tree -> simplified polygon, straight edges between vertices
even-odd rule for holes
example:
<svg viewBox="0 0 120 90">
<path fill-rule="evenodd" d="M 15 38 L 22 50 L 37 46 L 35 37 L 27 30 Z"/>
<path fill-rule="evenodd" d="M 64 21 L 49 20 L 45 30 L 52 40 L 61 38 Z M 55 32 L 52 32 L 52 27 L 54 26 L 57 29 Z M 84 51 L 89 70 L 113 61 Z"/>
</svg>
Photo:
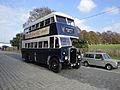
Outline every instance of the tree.
<svg viewBox="0 0 120 90">
<path fill-rule="evenodd" d="M 22 38 L 20 33 L 16 34 L 16 38 L 15 36 L 12 40 L 10 40 L 11 45 L 17 47 L 18 51 L 20 49 L 21 45 L 21 38 Z"/>
<path fill-rule="evenodd" d="M 91 31 L 89 32 L 91 44 L 100 44 L 101 40 L 100 42 L 100 38 L 99 35 L 95 32 L 93 31 Z"/>
<path fill-rule="evenodd" d="M 52 10 L 47 7 L 42 7 L 44 8 L 37 8 L 30 12 L 30 16 L 29 17 L 28 22 L 32 22 L 40 18 L 53 12 L 55 11 L 53 10 Z"/>
</svg>

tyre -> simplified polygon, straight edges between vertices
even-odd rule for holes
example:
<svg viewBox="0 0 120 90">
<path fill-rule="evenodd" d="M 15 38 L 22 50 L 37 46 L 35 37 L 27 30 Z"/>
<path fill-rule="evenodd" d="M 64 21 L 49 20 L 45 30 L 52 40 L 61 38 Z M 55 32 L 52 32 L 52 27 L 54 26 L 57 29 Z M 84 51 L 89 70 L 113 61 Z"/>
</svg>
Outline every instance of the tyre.
<svg viewBox="0 0 120 90">
<path fill-rule="evenodd" d="M 89 66 L 88 62 L 86 60 L 83 64 L 85 65 L 83 66 L 87 66 L 85 67 Z"/>
<path fill-rule="evenodd" d="M 28 63 L 30 63 L 30 59 L 29 55 L 26 55 L 25 60 L 24 61 Z"/>
<path fill-rule="evenodd" d="M 62 68 L 62 64 L 59 62 L 57 58 L 52 58 L 50 61 L 49 65 L 49 69 L 56 73 L 59 73 L 60 72 Z"/>
<path fill-rule="evenodd" d="M 74 66 L 72 67 L 75 69 L 79 69 L 81 65 L 81 62 L 79 62 Z"/>
<path fill-rule="evenodd" d="M 107 64 L 106 67 L 107 70 L 112 70 L 113 67 L 111 66 L 113 65 Z"/>
</svg>

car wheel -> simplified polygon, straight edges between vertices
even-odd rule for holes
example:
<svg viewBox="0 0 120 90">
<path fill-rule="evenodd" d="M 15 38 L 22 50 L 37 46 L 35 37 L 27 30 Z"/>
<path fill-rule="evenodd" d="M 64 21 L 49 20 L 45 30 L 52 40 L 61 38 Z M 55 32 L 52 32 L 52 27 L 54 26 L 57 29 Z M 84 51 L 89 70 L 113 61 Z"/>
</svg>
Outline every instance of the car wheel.
<svg viewBox="0 0 120 90">
<path fill-rule="evenodd" d="M 106 69 L 108 70 L 112 70 L 113 66 L 112 68 L 112 65 L 108 64 L 107 66 L 106 64 Z"/>
<path fill-rule="evenodd" d="M 85 65 L 86 67 L 89 66 L 88 62 L 86 60 L 84 63 L 84 67 Z"/>
<path fill-rule="evenodd" d="M 62 64 L 59 62 L 57 58 L 52 58 L 50 61 L 49 65 L 49 69 L 56 73 L 59 73 L 60 72 L 62 68 Z"/>
<path fill-rule="evenodd" d="M 81 65 L 81 62 L 79 62 L 74 66 L 72 67 L 75 69 L 79 69 Z"/>
</svg>

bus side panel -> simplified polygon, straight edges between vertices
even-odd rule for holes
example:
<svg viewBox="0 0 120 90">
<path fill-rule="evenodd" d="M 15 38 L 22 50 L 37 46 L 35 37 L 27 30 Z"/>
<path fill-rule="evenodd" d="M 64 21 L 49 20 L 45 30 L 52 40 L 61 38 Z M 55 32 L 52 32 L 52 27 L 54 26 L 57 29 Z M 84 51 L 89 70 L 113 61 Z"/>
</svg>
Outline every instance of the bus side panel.
<svg viewBox="0 0 120 90">
<path fill-rule="evenodd" d="M 49 52 L 49 56 L 51 57 L 55 57 L 60 60 L 61 58 L 61 49 L 57 48 L 59 49 L 55 48 L 57 49 L 50 49 Z"/>
<path fill-rule="evenodd" d="M 37 62 L 45 64 L 47 64 L 47 60 L 49 55 L 49 49 L 37 49 L 36 52 L 36 58 Z"/>
<path fill-rule="evenodd" d="M 22 58 L 27 59 L 34 61 L 34 50 L 28 49 L 24 49 L 24 48 L 20 51 L 22 51 Z"/>
<path fill-rule="evenodd" d="M 24 49 L 20 50 L 22 51 L 22 58 L 26 59 L 26 56 L 28 59 L 28 56 L 30 60 L 35 61 L 39 63 L 47 64 L 48 57 L 51 57 L 49 58 L 54 57 L 55 57 L 59 59 L 60 61 L 61 57 L 61 49 Z"/>
</svg>

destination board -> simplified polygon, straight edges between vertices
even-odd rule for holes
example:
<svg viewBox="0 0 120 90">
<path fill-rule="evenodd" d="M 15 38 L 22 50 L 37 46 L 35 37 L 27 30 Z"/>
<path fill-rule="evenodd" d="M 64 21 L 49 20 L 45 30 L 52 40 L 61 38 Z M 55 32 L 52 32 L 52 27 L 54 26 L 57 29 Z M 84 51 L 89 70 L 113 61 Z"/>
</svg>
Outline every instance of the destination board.
<svg viewBox="0 0 120 90">
<path fill-rule="evenodd" d="M 45 35 L 49 34 L 50 26 L 44 28 L 34 31 L 33 31 L 25 35 L 25 39 L 36 37 Z"/>
</svg>

